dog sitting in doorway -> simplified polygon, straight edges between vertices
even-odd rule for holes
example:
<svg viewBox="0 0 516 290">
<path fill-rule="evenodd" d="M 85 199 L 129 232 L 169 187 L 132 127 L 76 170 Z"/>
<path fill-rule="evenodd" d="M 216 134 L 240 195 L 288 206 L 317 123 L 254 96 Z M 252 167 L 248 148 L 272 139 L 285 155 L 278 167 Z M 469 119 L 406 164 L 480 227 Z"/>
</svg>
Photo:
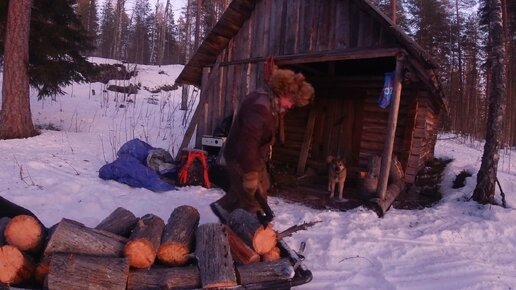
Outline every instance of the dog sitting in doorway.
<svg viewBox="0 0 516 290">
<path fill-rule="evenodd" d="M 330 193 L 330 198 L 333 198 L 334 196 L 336 185 L 338 185 L 339 200 L 343 200 L 343 194 L 344 186 L 347 175 L 347 171 L 345 161 L 343 158 L 331 156 L 328 156 L 327 160 L 328 166 L 328 190 Z"/>
</svg>

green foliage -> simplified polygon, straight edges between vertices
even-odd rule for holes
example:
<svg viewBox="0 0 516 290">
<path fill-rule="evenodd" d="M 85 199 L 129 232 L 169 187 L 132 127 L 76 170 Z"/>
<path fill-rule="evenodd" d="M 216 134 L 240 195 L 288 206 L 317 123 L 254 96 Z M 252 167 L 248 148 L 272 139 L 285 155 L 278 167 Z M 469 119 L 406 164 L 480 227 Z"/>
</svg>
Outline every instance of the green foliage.
<svg viewBox="0 0 516 290">
<path fill-rule="evenodd" d="M 30 48 L 29 67 L 30 85 L 38 89 L 40 98 L 64 93 L 60 87 L 76 82 L 83 82 L 90 75 L 95 73 L 96 69 L 82 54 L 94 48 L 91 41 L 72 8 L 73 0 L 38 0 L 33 2 L 33 7 L 31 17 L 31 27 L 29 44 Z M 0 52 L 3 57 L 8 1 L 1 1 L 0 6 Z"/>
</svg>

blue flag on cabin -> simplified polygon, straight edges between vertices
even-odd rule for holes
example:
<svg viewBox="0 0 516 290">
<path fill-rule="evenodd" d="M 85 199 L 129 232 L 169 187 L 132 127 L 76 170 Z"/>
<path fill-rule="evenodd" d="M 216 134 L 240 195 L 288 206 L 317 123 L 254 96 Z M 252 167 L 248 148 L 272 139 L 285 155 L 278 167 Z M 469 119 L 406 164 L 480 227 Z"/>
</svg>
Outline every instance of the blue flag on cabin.
<svg viewBox="0 0 516 290">
<path fill-rule="evenodd" d="M 384 109 L 388 107 L 390 105 L 392 98 L 393 92 L 394 74 L 391 72 L 385 74 L 384 87 L 379 97 L 378 102 L 379 106 Z"/>
</svg>

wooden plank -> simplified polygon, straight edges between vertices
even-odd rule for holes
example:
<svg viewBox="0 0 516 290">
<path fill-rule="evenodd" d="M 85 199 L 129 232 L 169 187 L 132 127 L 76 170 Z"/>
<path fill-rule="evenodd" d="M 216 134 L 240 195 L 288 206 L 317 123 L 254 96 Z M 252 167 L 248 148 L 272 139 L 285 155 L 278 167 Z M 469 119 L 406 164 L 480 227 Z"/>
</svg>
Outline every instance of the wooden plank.
<svg viewBox="0 0 516 290">
<path fill-rule="evenodd" d="M 299 40 L 298 49 L 297 53 L 306 53 L 309 51 L 310 43 L 310 39 L 313 28 L 312 23 L 312 15 L 313 17 L 312 11 L 311 0 L 302 1 L 300 10 L 302 14 L 300 18 L 300 23 Z"/>
<path fill-rule="evenodd" d="M 201 224 L 196 231 L 196 254 L 198 261 L 198 265 L 200 272 L 201 282 L 203 289 L 210 288 L 232 287 L 237 285 L 237 281 L 235 271 L 233 265 L 233 261 L 225 228 L 224 224 L 215 223 Z"/>
<path fill-rule="evenodd" d="M 48 275 L 48 289 L 106 289 L 122 290 L 126 289 L 126 284 L 129 271 L 129 264 L 127 258 L 104 257 L 98 257 L 75 254 L 56 253 L 52 257 L 50 264 Z"/>
<path fill-rule="evenodd" d="M 393 48 L 352 48 L 340 49 L 332 51 L 318 52 L 312 52 L 295 54 L 285 55 L 279 55 L 273 51 L 269 51 L 275 56 L 276 63 L 281 66 L 282 65 L 297 64 L 318 62 L 337 61 L 348 60 L 369 59 L 376 58 L 393 57 L 402 50 L 395 47 Z M 267 58 L 265 57 L 259 57 L 240 60 L 234 60 L 221 63 L 221 66 L 226 66 L 247 63 L 262 62 Z"/>
<path fill-rule="evenodd" d="M 212 87 L 216 84 L 216 74 L 214 70 L 210 75 L 208 67 L 204 67 L 202 75 L 203 80 L 203 84 L 207 84 L 207 79 L 211 76 L 213 79 L 213 84 L 208 87 L 201 87 L 201 95 L 204 91 L 205 97 L 203 102 L 199 99 L 198 107 L 201 106 L 202 108 L 202 115 L 198 123 L 196 134 L 196 138 L 194 141 L 195 147 L 198 148 L 201 146 L 201 139 L 203 135 L 207 134 L 208 127 L 209 121 L 209 113 L 208 108 L 210 108 L 213 102 L 212 96 L 211 95 L 212 91 Z"/>
<path fill-rule="evenodd" d="M 287 20 L 288 14 L 288 2 L 290 1 L 284 0 L 280 2 L 282 2 L 281 9 L 281 15 L 279 23 L 280 22 L 281 23 L 279 29 L 279 38 L 277 41 L 279 44 L 279 49 L 277 54 L 284 55 L 285 53 L 286 38 L 288 34 L 287 28 L 288 18 Z"/>
<path fill-rule="evenodd" d="M 307 7 L 309 10 L 310 18 L 310 22 L 308 22 L 310 26 L 310 28 L 307 41 L 308 41 L 308 52 L 315 52 L 317 48 L 316 46 L 317 44 L 318 26 L 320 19 L 317 12 L 319 7 L 318 3 L 321 1 L 317 0 L 308 0 L 309 2 L 309 7 Z"/>
<path fill-rule="evenodd" d="M 131 270 L 128 275 L 127 288 L 129 290 L 167 289 L 197 289 L 201 287 L 199 272 L 198 268 L 195 266 L 186 266 L 184 267 L 154 268 L 142 270 Z"/>
<path fill-rule="evenodd" d="M 263 52 L 264 24 L 265 21 L 263 13 L 264 7 L 264 1 L 259 1 L 256 5 L 252 15 L 251 20 L 253 24 L 251 28 L 250 35 L 250 45 L 252 48 L 250 51 L 250 58 L 252 58 L 260 56 L 264 56 Z"/>
<path fill-rule="evenodd" d="M 358 47 L 370 47 L 372 43 L 371 39 L 372 31 L 372 18 L 362 10 L 360 10 L 359 15 L 359 23 L 358 38 L 357 43 Z"/>
<path fill-rule="evenodd" d="M 200 94 L 199 103 L 192 117 L 189 125 L 186 131 L 180 146 L 176 155 L 175 159 L 178 160 L 181 154 L 182 149 L 187 147 L 195 131 L 195 129 L 201 120 L 202 115 L 204 115 L 205 106 L 204 105 L 208 97 L 208 93 L 207 89 L 213 85 L 216 81 L 215 74 L 211 73 L 209 77 L 203 74 L 203 84 L 206 84 Z M 220 66 L 220 61 L 217 61 L 213 67 L 212 71 L 217 71 Z"/>
<path fill-rule="evenodd" d="M 317 115 L 315 109 L 311 108 L 309 115 L 308 121 L 306 125 L 306 133 L 304 137 L 303 144 L 301 148 L 296 174 L 299 176 L 304 174 L 306 163 L 311 146 L 314 128 Z"/>
<path fill-rule="evenodd" d="M 286 19 L 285 26 L 286 24 L 285 33 L 285 41 L 284 45 L 283 54 L 292 54 L 295 52 L 295 48 L 298 35 L 297 32 L 299 28 L 299 22 L 298 18 L 299 12 L 299 0 L 291 0 L 285 2 L 286 6 Z"/>
<path fill-rule="evenodd" d="M 269 55 L 273 55 L 275 56 L 280 55 L 280 41 L 281 29 L 282 19 L 281 17 L 282 13 L 283 1 L 279 0 L 271 1 L 272 3 L 270 10 L 270 26 L 271 28 L 269 38 Z"/>
<path fill-rule="evenodd" d="M 349 17 L 350 34 L 349 41 L 349 48 L 356 48 L 358 43 L 359 23 L 359 12 L 360 12 L 357 6 L 355 1 L 350 1 L 349 10 L 348 9 Z"/>
<path fill-rule="evenodd" d="M 336 26 L 335 39 L 336 43 L 335 44 L 335 49 L 343 49 L 349 47 L 350 33 L 350 19 L 349 0 L 337 1 L 336 13 L 335 28 Z"/>
<path fill-rule="evenodd" d="M 225 78 L 224 87 L 224 91 L 223 95 L 224 99 L 224 116 L 228 116 L 232 114 L 237 110 L 234 106 L 233 99 L 234 92 L 232 91 L 233 87 L 234 77 L 233 78 L 234 72 L 234 66 L 229 66 L 224 68 L 226 71 L 224 78 Z"/>
<path fill-rule="evenodd" d="M 328 51 L 329 31 L 330 21 L 329 17 L 330 13 L 329 1 L 320 1 L 317 7 L 317 11 L 319 20 L 317 26 L 318 24 L 316 51 Z"/>
<path fill-rule="evenodd" d="M 336 30 L 340 29 L 336 25 L 336 16 L 335 12 L 337 8 L 337 0 L 329 0 L 327 6 L 328 4 L 328 20 L 329 24 L 328 31 L 328 50 L 334 50 L 336 46 Z"/>
<path fill-rule="evenodd" d="M 277 281 L 286 281 L 293 278 L 295 274 L 295 270 L 287 257 L 276 261 L 255 263 L 248 265 L 238 266 L 237 270 L 240 282 L 243 285 L 252 284 L 256 283 L 257 284 L 266 282 Z"/>
<path fill-rule="evenodd" d="M 219 123 L 219 116 L 218 112 L 221 105 L 220 101 L 218 100 L 217 87 L 219 86 L 220 74 L 220 69 L 215 72 L 216 83 L 210 89 L 209 105 L 207 108 L 209 113 L 206 121 L 207 125 L 205 132 L 205 135 L 209 135 L 213 134 L 214 129 Z M 201 141 L 197 147 L 198 148 L 202 147 Z"/>
</svg>

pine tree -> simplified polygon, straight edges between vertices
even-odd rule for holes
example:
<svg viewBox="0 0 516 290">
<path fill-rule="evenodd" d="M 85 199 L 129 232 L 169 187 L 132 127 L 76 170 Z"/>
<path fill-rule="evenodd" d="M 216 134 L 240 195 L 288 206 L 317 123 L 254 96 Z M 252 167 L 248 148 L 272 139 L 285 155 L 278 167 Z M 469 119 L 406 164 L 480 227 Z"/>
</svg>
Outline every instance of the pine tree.
<svg viewBox="0 0 516 290">
<path fill-rule="evenodd" d="M 131 30 L 131 41 L 128 45 L 128 61 L 135 63 L 147 64 L 150 58 L 150 22 L 152 21 L 150 17 L 150 6 L 148 0 L 137 0 L 133 9 L 132 23 Z"/>
<path fill-rule="evenodd" d="M 165 44 L 163 54 L 163 59 L 162 64 L 180 64 L 185 62 L 181 62 L 180 53 L 180 48 L 178 40 L 179 36 L 178 28 L 175 22 L 174 14 L 173 10 L 172 5 L 170 5 L 168 14 L 165 32 Z"/>
<path fill-rule="evenodd" d="M 97 44 L 97 39 L 99 26 L 97 12 L 97 7 L 96 0 L 77 0 L 77 6 L 76 11 L 77 15 L 88 35 L 93 39 L 93 43 Z"/>
<path fill-rule="evenodd" d="M 60 87 L 71 83 L 84 81 L 94 70 L 94 66 L 82 55 L 93 48 L 91 41 L 76 15 L 72 6 L 75 0 L 39 0 L 33 2 L 30 31 L 29 72 L 31 85 L 39 90 L 39 97 L 51 96 L 62 92 Z M 1 1 L 0 6 L 0 23 L 6 23 L 6 14 L 7 1 Z M 5 32 L 3 28 L 0 32 L 0 54 L 3 54 Z M 0 24 L 0 27 L 5 27 L 5 24 Z"/>
<path fill-rule="evenodd" d="M 111 52 L 111 48 L 113 45 L 113 40 L 115 31 L 114 22 L 114 11 L 110 1 L 105 1 L 101 13 L 100 33 L 99 38 L 99 44 L 98 48 L 101 56 L 107 58 L 112 57 Z"/>
</svg>

